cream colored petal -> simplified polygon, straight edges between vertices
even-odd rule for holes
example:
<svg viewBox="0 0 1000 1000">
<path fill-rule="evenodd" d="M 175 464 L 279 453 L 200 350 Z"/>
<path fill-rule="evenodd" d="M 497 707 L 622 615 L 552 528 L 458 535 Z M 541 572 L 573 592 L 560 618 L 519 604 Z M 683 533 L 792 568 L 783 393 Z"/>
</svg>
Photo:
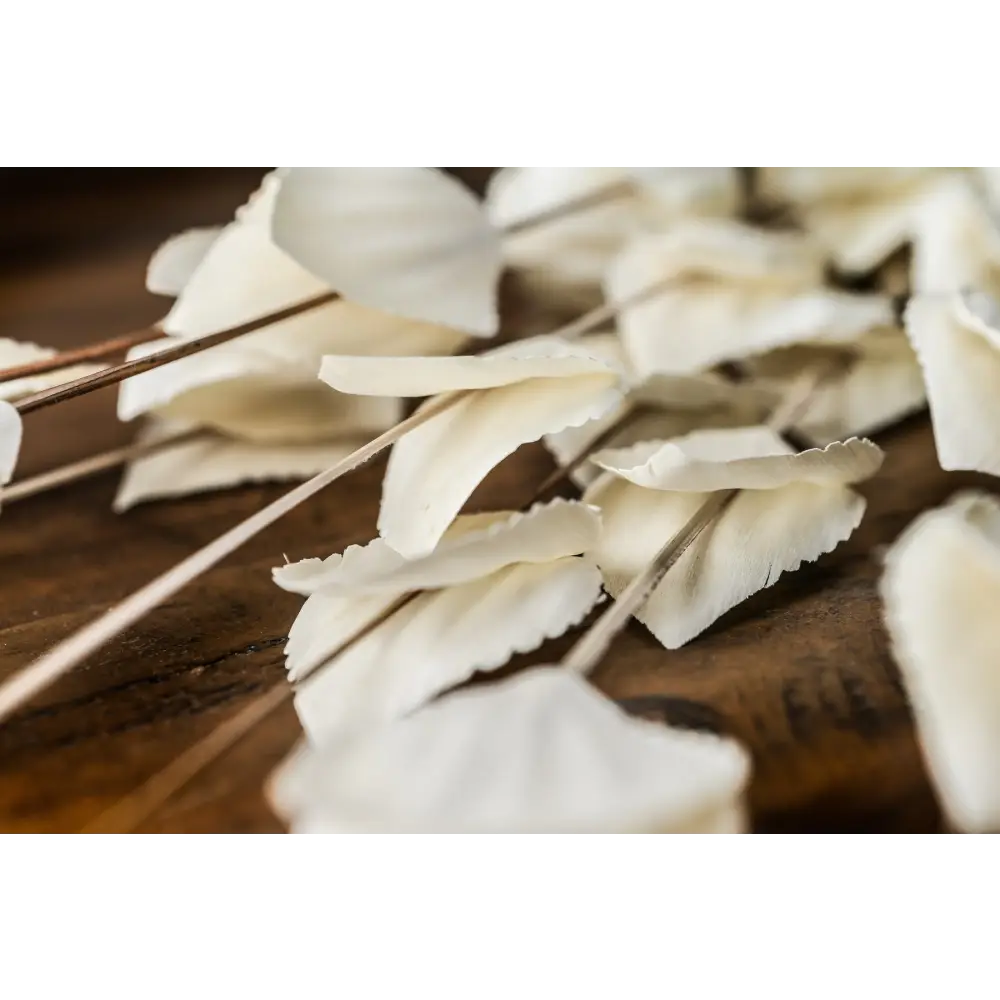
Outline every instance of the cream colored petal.
<svg viewBox="0 0 1000 1000">
<path fill-rule="evenodd" d="M 644 442 L 627 449 L 608 449 L 599 452 L 590 459 L 601 468 L 645 490 L 698 493 L 733 488 L 756 490 L 772 490 L 796 483 L 845 485 L 868 478 L 878 470 L 884 457 L 882 451 L 872 442 L 855 438 L 843 443 L 835 442 L 823 448 L 796 453 L 769 427 L 756 426 L 739 428 L 700 430 L 668 442 Z"/>
<path fill-rule="evenodd" d="M 399 400 L 383 397 L 367 398 L 336 393 L 317 379 L 307 367 L 280 364 L 274 358 L 232 342 L 127 379 L 121 386 L 118 403 L 118 417 L 126 422 L 146 413 L 208 427 L 239 439 L 272 444 L 313 444 L 352 434 L 378 432 L 395 424 L 403 415 Z M 171 341 L 159 341 L 133 349 L 129 357 L 147 356 L 170 346 Z"/>
<path fill-rule="evenodd" d="M 267 175 L 259 191 L 212 243 L 188 280 L 175 293 L 180 295 L 163 324 L 166 331 L 179 337 L 194 338 L 239 325 L 327 292 L 331 290 L 274 245 L 270 236 L 270 223 L 280 179 L 276 172 Z M 412 321 L 340 300 L 306 312 L 240 338 L 239 347 L 275 357 L 282 362 L 317 368 L 323 355 L 330 353 L 357 354 L 444 354 L 452 352 L 465 340 L 463 333 L 438 325 Z M 172 249 L 170 242 L 156 254 L 150 266 L 158 275 L 168 267 L 179 268 L 173 259 L 189 248 Z"/>
<path fill-rule="evenodd" d="M 425 168 L 292 168 L 282 179 L 272 219 L 272 239 L 291 257 L 349 299 L 359 304 L 420 321 L 443 324 L 480 336 L 492 336 L 500 327 L 495 292 L 502 266 L 501 239 L 475 198 L 460 182 L 436 170 Z"/>
<path fill-rule="evenodd" d="M 736 813 L 751 771 L 748 755 L 733 742 L 630 718 L 583 680 L 558 668 L 535 668 L 494 686 L 455 693 L 396 723 L 360 737 L 339 739 L 316 751 L 296 753 L 271 781 L 268 793 L 277 810 L 295 825 L 320 826 L 339 832 L 567 833 L 690 832 L 700 829 L 699 820 L 718 830 L 721 815 Z"/>
<path fill-rule="evenodd" d="M 1000 438 L 996 430 L 1000 423 L 1000 347 L 983 327 L 983 321 L 957 296 L 923 296 L 912 298 L 905 315 L 906 331 L 922 365 L 931 412 L 938 458 L 943 470 L 975 470 L 1000 476 Z"/>
<path fill-rule="evenodd" d="M 977 289 L 964 289 L 953 300 L 956 314 L 962 324 L 979 335 L 1000 352 L 1000 301 L 992 295 Z"/>
<path fill-rule="evenodd" d="M 825 262 L 820 248 L 807 236 L 797 233 L 762 230 L 733 220 L 689 220 L 662 233 L 642 235 L 630 241 L 616 258 L 609 271 L 606 286 L 609 298 L 615 299 L 633 294 L 650 283 L 675 277 L 679 282 L 700 279 L 735 281 L 784 289 L 812 289 L 823 283 Z"/>
<path fill-rule="evenodd" d="M 289 832 L 291 840 L 389 840 L 418 840 L 422 841 L 451 840 L 463 841 L 472 840 L 563 841 L 565 837 L 558 834 L 536 834 L 532 836 L 501 837 L 491 836 L 487 837 L 451 836 L 441 831 L 387 835 L 377 827 L 371 828 L 339 822 L 336 817 L 320 813 L 306 813 L 295 820 Z M 706 810 L 700 815 L 691 819 L 685 824 L 690 829 L 679 829 L 668 826 L 664 833 L 636 834 L 624 834 L 620 836 L 574 838 L 589 840 L 611 841 L 624 840 L 743 840 L 748 834 L 750 823 L 745 805 L 741 803 Z"/>
<path fill-rule="evenodd" d="M 384 483 L 378 524 L 380 533 L 392 548 L 411 559 L 431 552 L 477 486 L 493 468 L 522 445 L 539 439 L 544 435 L 597 418 L 618 404 L 621 397 L 614 378 L 596 373 L 574 377 L 537 378 L 472 394 L 405 436 L 391 451 Z"/>
<path fill-rule="evenodd" d="M 550 338 L 519 342 L 483 356 L 433 359 L 370 359 L 354 357 L 325 358 L 320 377 L 341 391 L 418 396 L 467 389 L 475 391 L 403 438 L 392 450 L 384 483 L 379 531 L 390 545 L 409 559 L 430 553 L 481 479 L 519 446 L 553 432 L 597 418 L 620 402 L 621 373 L 587 354 L 585 347 Z"/>
<path fill-rule="evenodd" d="M 481 355 L 440 358 L 332 356 L 324 357 L 319 377 L 340 392 L 364 395 L 418 397 L 435 395 L 444 392 L 502 387 L 533 379 L 550 379 L 579 376 L 622 377 L 617 368 L 592 354 L 585 343 L 575 344 L 553 337 L 538 337 L 513 343 Z"/>
<path fill-rule="evenodd" d="M 273 445 L 237 440 L 207 431 L 204 438 L 185 443 L 131 462 L 125 472 L 114 501 L 114 510 L 121 512 L 145 501 L 194 494 L 250 483 L 304 479 L 319 473 L 339 461 L 365 442 L 360 438 L 305 445 Z M 140 440 L 152 440 L 178 432 L 179 424 L 157 423 L 140 434 Z"/>
<path fill-rule="evenodd" d="M 908 184 L 894 185 L 851 199 L 822 200 L 803 208 L 800 213 L 803 225 L 815 240 L 824 247 L 834 264 L 843 272 L 868 272 L 879 266 L 904 244 L 914 241 L 917 245 L 913 268 L 914 282 L 923 282 L 933 269 L 922 261 L 921 235 L 928 227 L 928 214 L 943 192 L 956 190 L 966 184 L 964 177 L 931 170 L 915 173 Z M 941 228 L 935 225 L 932 243 L 940 240 Z M 935 254 L 937 264 L 941 262 L 941 254 Z"/>
<path fill-rule="evenodd" d="M 17 463 L 22 439 L 23 428 L 20 413 L 9 403 L 0 399 L 0 486 L 9 483 Z"/>
<path fill-rule="evenodd" d="M 632 179 L 634 187 L 611 200 L 504 239 L 505 256 L 512 265 L 539 273 L 551 290 L 566 295 L 579 288 L 598 290 L 609 263 L 628 238 L 644 230 L 659 228 L 691 215 L 723 215 L 733 213 L 739 194 L 736 172 L 731 168 L 527 168 L 503 168 L 492 178 L 486 194 L 486 207 L 496 225 L 504 226 L 576 198 Z"/>
<path fill-rule="evenodd" d="M 781 389 L 776 386 L 773 390 L 752 385 L 738 385 L 717 376 L 706 374 L 694 376 L 654 375 L 632 389 L 624 403 L 599 419 L 544 437 L 544 444 L 561 467 L 575 460 L 605 434 L 602 448 L 621 448 L 645 441 L 663 441 L 687 434 L 697 429 L 732 427 L 759 423 L 777 403 Z M 588 462 L 582 462 L 570 476 L 581 487 L 590 484 L 601 472 Z M 612 434 L 612 426 L 621 424 Z"/>
<path fill-rule="evenodd" d="M 655 281 L 676 276 L 678 287 L 624 312 L 619 321 L 623 342 L 632 365 L 642 375 L 657 372 L 684 374 L 802 341 L 851 341 L 873 328 L 893 322 L 892 301 L 884 296 L 852 294 L 823 288 L 825 259 L 813 243 L 799 234 L 765 232 L 737 223 L 690 223 L 665 235 L 635 239 L 616 259 L 606 278 L 606 296 L 614 302 L 632 296 Z"/>
<path fill-rule="evenodd" d="M 713 284 L 698 288 L 684 288 L 660 296 L 650 302 L 629 310 L 622 319 L 622 337 L 634 366 L 645 375 L 658 372 L 684 374 L 697 372 L 726 361 L 745 359 L 784 346 L 805 342 L 849 343 L 892 320 L 892 302 L 886 297 L 826 290 L 790 295 Z"/>
<path fill-rule="evenodd" d="M 425 705 L 441 693 L 470 679 L 474 673 L 502 667 L 514 654 L 529 652 L 582 620 L 602 595 L 601 576 L 592 562 L 577 558 L 566 558 L 544 563 L 510 565 L 488 576 L 464 584 L 421 594 L 298 689 L 294 703 L 308 738 L 318 745 L 344 731 L 389 723 Z"/>
<path fill-rule="evenodd" d="M 207 254 L 210 248 L 223 231 L 222 227 L 203 227 L 190 229 L 169 238 L 154 253 L 147 267 L 146 289 L 154 294 L 175 297 L 179 296 Z"/>
<path fill-rule="evenodd" d="M 909 195 L 900 195 L 874 204 L 818 206 L 804 212 L 803 225 L 826 250 L 835 266 L 841 271 L 849 274 L 869 272 L 879 266 L 896 251 L 913 238 L 916 225 L 914 203 Z"/>
<path fill-rule="evenodd" d="M 1000 710 L 1000 620 L 1000 508 L 995 497 L 980 493 L 961 493 L 943 507 L 922 515 L 906 530 L 888 554 L 881 585 L 886 621 L 916 722 L 922 752 L 946 814 L 955 828 L 964 832 L 995 832 L 1000 830 Z"/>
<path fill-rule="evenodd" d="M 996 167 L 980 167 L 978 168 L 969 168 L 977 177 L 984 189 L 988 199 L 993 207 L 1000 207 L 1000 168 Z"/>
<path fill-rule="evenodd" d="M 392 610 L 394 603 L 403 594 L 387 591 L 362 595 L 322 589 L 308 597 L 292 625 L 284 652 L 289 682 L 298 682 L 332 658 L 345 646 L 354 641 L 358 633 Z"/>
<path fill-rule="evenodd" d="M 513 266 L 539 272 L 547 278 L 551 290 L 565 294 L 579 287 L 598 290 L 604 271 L 613 256 L 628 237 L 641 229 L 644 223 L 644 205 L 632 194 L 626 194 L 607 202 L 505 238 L 503 244 L 505 259 Z M 487 188 L 485 204 L 491 220 L 500 228 L 545 210 L 628 179 L 624 168 L 582 168 L 506 167 L 494 174 Z"/>
<path fill-rule="evenodd" d="M 238 218 L 224 228 L 208 249 L 186 284 L 163 324 L 168 333 L 189 338 L 194 338 L 244 323 L 296 303 L 330 291 L 329 287 L 312 275 L 274 245 L 269 234 L 270 219 L 279 181 L 275 174 L 269 174 L 248 207 L 244 206 Z M 275 325 L 260 333 L 249 335 L 243 343 L 271 339 L 281 336 L 296 337 L 304 330 L 313 331 L 327 323 L 333 306 L 327 306 Z"/>
<path fill-rule="evenodd" d="M 774 489 L 742 491 L 717 520 L 707 528 L 674 565 L 637 616 L 667 649 L 677 648 L 696 637 L 726 612 L 758 591 L 774 584 L 782 574 L 826 553 L 850 536 L 862 518 L 866 501 L 844 485 L 794 482 Z M 603 528 L 600 545 L 594 554 L 611 595 L 618 596 L 632 579 L 647 566 L 667 540 L 680 531 L 711 494 L 692 492 L 668 492 L 646 489 L 620 479 L 604 476 L 584 496 L 602 509 Z"/>
<path fill-rule="evenodd" d="M 287 591 L 307 595 L 321 588 L 340 593 L 363 593 L 386 590 L 398 593 L 457 585 L 491 574 L 509 564 L 542 562 L 587 552 L 596 545 L 600 531 L 599 512 L 579 502 L 558 499 L 546 504 L 537 504 L 526 512 L 495 512 L 457 517 L 432 553 L 418 560 L 406 560 L 380 538 L 362 546 L 354 546 L 325 560 L 309 559 L 283 566 L 272 571 L 275 583 Z"/>
<path fill-rule="evenodd" d="M 654 206 L 650 211 L 654 221 L 664 223 L 689 216 L 725 216 L 735 214 L 739 209 L 741 198 L 741 185 L 736 169 L 729 167 L 667 167 L 663 168 L 627 168 L 627 174 L 639 188 L 640 194 Z"/>
<path fill-rule="evenodd" d="M 107 365 L 99 364 L 82 364 L 42 374 L 15 379 L 0 383 L 0 400 L 16 400 L 25 396 L 102 370 Z M 0 369 L 24 365 L 50 358 L 59 353 L 54 349 L 40 346 L 33 343 L 4 338 L 0 338 Z"/>
<path fill-rule="evenodd" d="M 857 354 L 843 372 L 825 379 L 812 395 L 804 416 L 795 425 L 795 433 L 816 447 L 857 435 L 874 433 L 920 409 L 927 403 L 923 375 L 915 355 L 904 333 L 894 330 L 874 332 L 862 338 L 851 348 Z M 759 385 L 770 387 L 776 396 L 783 396 L 806 367 L 834 363 L 838 360 L 835 350 L 805 345 L 772 352 L 749 363 L 748 367 Z"/>
<path fill-rule="evenodd" d="M 995 293 L 1000 291 L 1000 227 L 988 199 L 967 177 L 954 176 L 938 182 L 920 206 L 916 218 L 911 274 L 913 291 L 920 293 L 943 294 L 958 292 L 973 286 L 983 287 Z"/>
</svg>

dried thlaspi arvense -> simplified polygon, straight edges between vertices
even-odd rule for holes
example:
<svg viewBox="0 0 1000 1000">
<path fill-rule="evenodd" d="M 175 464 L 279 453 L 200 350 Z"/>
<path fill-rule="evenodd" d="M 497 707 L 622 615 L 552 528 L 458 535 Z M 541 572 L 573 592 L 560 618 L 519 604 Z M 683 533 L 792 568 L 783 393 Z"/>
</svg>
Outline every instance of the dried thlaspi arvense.
<svg viewBox="0 0 1000 1000">
<path fill-rule="evenodd" d="M 1000 476 L 1000 391 L 1000 307 L 995 299 L 983 292 L 971 291 L 966 293 L 918 296 L 911 300 L 904 316 L 906 330 L 922 366 L 931 412 L 938 458 L 942 468 L 948 470 L 975 470 Z"/>
<path fill-rule="evenodd" d="M 588 489 L 584 500 L 601 508 L 604 528 L 594 556 L 602 570 L 607 589 L 615 596 L 648 564 L 665 540 L 675 535 L 715 491 L 739 489 L 740 493 L 678 560 L 637 616 L 667 648 L 677 648 L 702 632 L 726 611 L 777 580 L 780 575 L 833 549 L 852 534 L 863 516 L 865 501 L 847 485 L 871 477 L 881 464 L 883 452 L 871 442 L 857 439 L 795 454 L 771 428 L 760 427 L 699 431 L 669 442 L 647 442 L 628 449 L 601 451 L 591 459 L 607 472 Z"/>
<path fill-rule="evenodd" d="M 887 296 L 855 294 L 825 287 L 824 257 L 818 247 L 802 234 L 764 231 L 737 222 L 717 221 L 686 222 L 661 235 L 637 237 L 624 248 L 607 273 L 606 290 L 609 300 L 617 301 L 656 280 L 673 279 L 675 286 L 650 301 L 627 310 L 619 320 L 620 332 L 631 362 L 640 373 L 692 374 L 725 361 L 738 360 L 799 342 L 850 343 L 873 328 L 893 324 L 893 304 Z"/>
<path fill-rule="evenodd" d="M 443 358 L 399 358 L 325 357 L 319 377 L 341 392 L 393 396 L 426 396 L 455 392 L 466 393 L 459 401 L 409 434 L 394 446 L 388 462 L 379 517 L 379 533 L 397 551 L 410 558 L 430 553 L 481 480 L 501 461 L 521 446 L 548 434 L 598 418 L 621 402 L 622 371 L 589 354 L 586 347 L 549 336 L 517 342 L 478 356 Z"/>
<path fill-rule="evenodd" d="M 493 686 L 454 693 L 406 718 L 363 734 L 347 734 L 317 749 L 304 749 L 292 755 L 269 784 L 270 800 L 295 832 L 490 833 L 736 833 L 745 831 L 744 791 L 751 771 L 747 753 L 733 741 L 631 718 L 574 673 L 558 667 L 535 668 Z"/>
<path fill-rule="evenodd" d="M 994 497 L 981 493 L 960 493 L 944 506 L 920 516 L 903 534 L 889 552 L 881 585 L 887 627 L 914 714 L 922 752 L 945 812 L 953 827 L 962 832 L 1000 832 L 1000 625 L 996 614 L 1000 603 L 1000 505 Z"/>
<path fill-rule="evenodd" d="M 312 559 L 278 568 L 273 575 L 280 587 L 308 597 L 290 632 L 286 653 L 290 682 L 305 681 L 296 692 L 295 705 L 311 741 L 320 742 L 346 728 L 380 724 L 405 715 L 478 672 L 500 667 L 515 653 L 530 651 L 583 619 L 601 595 L 601 576 L 591 560 L 577 557 L 596 546 L 601 524 L 595 508 L 559 499 L 523 513 L 499 512 L 458 517 L 430 555 L 409 562 L 379 539 L 324 560 Z M 379 624 L 353 643 L 350 637 L 375 620 Z M 403 596 L 415 595 L 394 611 Z"/>
</svg>

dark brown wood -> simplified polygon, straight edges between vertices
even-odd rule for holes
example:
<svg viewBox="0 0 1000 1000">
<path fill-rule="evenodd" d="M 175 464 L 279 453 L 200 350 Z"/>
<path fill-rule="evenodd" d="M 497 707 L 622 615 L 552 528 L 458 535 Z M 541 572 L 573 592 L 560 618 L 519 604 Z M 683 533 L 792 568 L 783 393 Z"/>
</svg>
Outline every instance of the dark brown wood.
<svg viewBox="0 0 1000 1000">
<path fill-rule="evenodd" d="M 880 475 L 863 488 L 871 507 L 852 541 L 742 605 L 681 651 L 666 652 L 635 622 L 594 678 L 599 687 L 646 715 L 735 734 L 752 748 L 757 766 L 751 795 L 757 827 L 765 831 L 933 831 L 941 825 L 914 740 L 907 705 L 888 648 L 876 594 L 880 552 L 916 514 L 965 486 L 992 487 L 984 477 L 943 473 L 936 464 L 928 421 L 920 416 L 879 437 L 889 456 Z M 327 554 L 373 535 L 383 462 L 375 462 L 335 485 L 236 553 L 0 728 L 0 831 L 76 831 L 283 676 L 282 645 L 301 600 L 272 586 L 269 570 L 284 559 Z M 0 511 L 0 678 L 8 675 L 136 588 L 285 490 L 285 486 L 248 487 L 182 500 L 145 504 L 121 516 L 110 511 L 117 475 L 108 474 Z M 62 194 L 50 252 L 36 239 L 30 256 L 0 255 L 0 334 L 67 348 L 157 321 L 168 304 L 142 290 L 146 258 L 159 241 L 181 228 L 223 222 L 254 185 L 258 172 L 151 173 L 140 197 L 133 189 L 119 201 L 112 185 L 97 196 Z M 300 733 L 288 705 L 157 814 L 143 829 L 152 832 L 261 832 L 281 829 L 260 794 L 265 777 Z M 132 432 L 114 421 L 114 388 L 26 417 L 26 449 L 17 474 L 26 475 L 125 442 Z M 475 494 L 471 509 L 516 508 L 552 468 L 542 448 L 532 446 L 501 466 Z M 517 329 L 543 330 L 549 319 L 512 293 L 507 311 Z M 510 669 L 562 655 L 578 632 L 514 663 Z M 30 199 L 21 197 L 12 208 L 22 230 L 29 228 Z M 97 227 L 102 239 L 94 244 L 84 236 Z M 44 203 L 39 218 L 54 216 Z"/>
</svg>

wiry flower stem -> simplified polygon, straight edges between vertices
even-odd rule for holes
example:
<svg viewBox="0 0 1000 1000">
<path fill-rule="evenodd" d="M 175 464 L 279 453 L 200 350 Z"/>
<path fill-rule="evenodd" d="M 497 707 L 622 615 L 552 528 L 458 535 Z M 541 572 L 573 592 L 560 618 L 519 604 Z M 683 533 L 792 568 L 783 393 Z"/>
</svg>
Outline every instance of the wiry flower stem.
<svg viewBox="0 0 1000 1000">
<path fill-rule="evenodd" d="M 24 378 L 34 377 L 83 363 L 102 361 L 122 355 L 135 346 L 165 337 L 164 331 L 155 325 L 134 332 L 95 343 L 82 347 L 60 352 L 50 357 L 10 367 L 0 370 L 0 384 Z"/>
<path fill-rule="evenodd" d="M 225 330 L 178 344 L 142 358 L 135 359 L 24 397 L 12 404 L 22 415 L 59 403 L 120 382 L 128 378 L 154 369 L 299 315 L 335 301 L 340 297 L 331 291 L 297 303 L 278 311 Z"/>
</svg>

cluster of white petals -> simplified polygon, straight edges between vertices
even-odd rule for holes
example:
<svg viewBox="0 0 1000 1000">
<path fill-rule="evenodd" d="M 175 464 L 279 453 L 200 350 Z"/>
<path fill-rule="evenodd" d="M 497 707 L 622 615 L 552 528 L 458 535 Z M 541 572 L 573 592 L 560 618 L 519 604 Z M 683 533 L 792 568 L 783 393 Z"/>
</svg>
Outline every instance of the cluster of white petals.
<svg viewBox="0 0 1000 1000">
<path fill-rule="evenodd" d="M 127 379 L 119 395 L 118 418 L 143 421 L 140 441 L 182 440 L 137 458 L 128 466 L 114 506 L 265 480 L 304 478 L 326 469 L 401 421 L 412 398 L 424 422 L 401 428 L 388 460 L 374 540 L 332 556 L 291 563 L 273 571 L 277 586 L 306 598 L 285 647 L 289 679 L 306 737 L 268 786 L 272 804 L 295 832 L 745 832 L 749 752 L 731 740 L 631 718 L 571 668 L 545 664 L 487 684 L 467 684 L 580 625 L 607 593 L 617 599 L 718 493 L 728 501 L 633 613 L 664 648 L 690 643 L 741 602 L 846 541 L 860 524 L 867 504 L 853 486 L 877 474 L 884 452 L 867 438 L 929 405 L 941 468 L 1000 474 L 1000 168 L 501 168 L 481 201 L 456 179 L 433 168 L 283 168 L 273 171 L 228 225 L 183 232 L 160 247 L 148 266 L 148 290 L 173 299 L 160 339 L 132 349 L 136 359 L 326 296 L 328 300 L 257 331 Z M 1000 640 L 994 610 L 1000 598 L 1000 503 L 984 494 L 963 494 L 912 524 L 890 553 L 882 585 L 887 621 L 931 774 L 954 828 L 1000 830 Z M 541 440 L 582 500 L 561 499 L 512 511 L 461 513 L 481 482 L 519 448 Z M 508 266 L 526 277 L 530 292 L 561 304 L 609 305 L 585 336 L 550 334 L 479 349 L 500 331 L 499 277 Z M 9 401 L 82 373 L 65 371 L 0 384 L 0 487 L 10 481 L 20 445 L 22 420 Z M 49 349 L 0 340 L 0 368 L 48 357 Z M 816 384 L 785 426 L 773 417 L 811 373 Z"/>
</svg>

